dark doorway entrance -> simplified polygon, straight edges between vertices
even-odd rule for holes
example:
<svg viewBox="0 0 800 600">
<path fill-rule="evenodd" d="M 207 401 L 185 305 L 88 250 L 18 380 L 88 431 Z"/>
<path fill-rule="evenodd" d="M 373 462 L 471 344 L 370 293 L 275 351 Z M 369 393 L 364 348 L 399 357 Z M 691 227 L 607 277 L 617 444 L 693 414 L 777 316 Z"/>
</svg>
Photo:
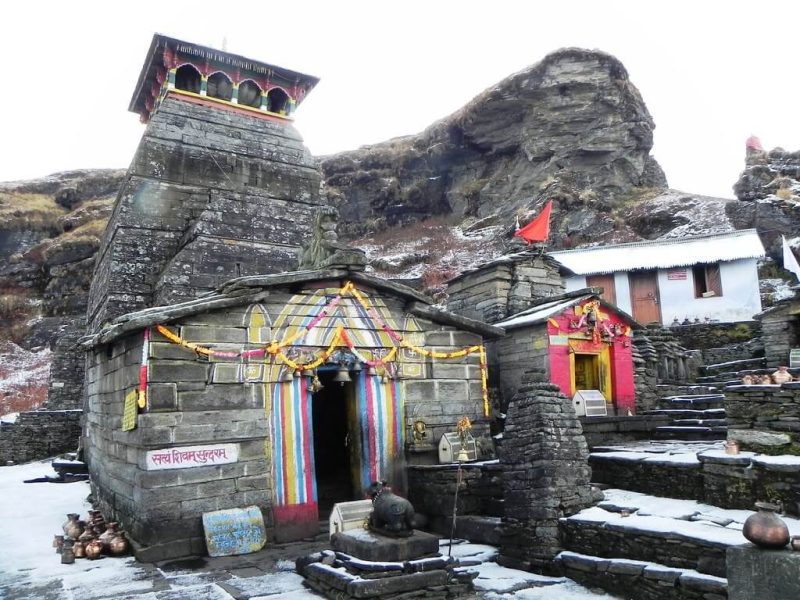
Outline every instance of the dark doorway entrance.
<svg viewBox="0 0 800 600">
<path fill-rule="evenodd" d="M 353 493 L 350 457 L 352 440 L 349 434 L 348 420 L 349 406 L 354 402 L 355 386 L 353 382 L 341 384 L 333 380 L 337 370 L 319 371 L 319 377 L 324 387 L 313 395 L 312 405 L 314 454 L 319 514 L 321 519 L 327 519 L 334 503 L 353 500 Z"/>
</svg>

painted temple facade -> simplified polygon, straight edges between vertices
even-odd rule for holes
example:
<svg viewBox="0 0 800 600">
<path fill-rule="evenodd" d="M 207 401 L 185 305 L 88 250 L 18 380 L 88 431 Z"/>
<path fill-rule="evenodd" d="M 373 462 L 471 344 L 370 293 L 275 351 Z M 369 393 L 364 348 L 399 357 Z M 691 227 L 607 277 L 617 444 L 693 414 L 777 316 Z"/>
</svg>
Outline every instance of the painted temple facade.
<svg viewBox="0 0 800 600">
<path fill-rule="evenodd" d="M 632 318 L 614 306 L 601 301 L 597 291 L 591 288 L 540 301 L 532 307 L 498 323 L 506 332 L 507 336 L 492 343 L 492 372 L 503 398 L 511 398 L 519 387 L 526 372 L 534 372 L 540 380 L 556 384 L 563 394 L 571 398 L 580 390 L 598 390 L 606 400 L 608 414 L 635 414 L 636 408 L 632 338 L 634 330 L 641 328 Z"/>
<path fill-rule="evenodd" d="M 230 282 L 206 298 L 128 314 L 92 338 L 88 372 L 88 411 L 83 443 L 92 476 L 93 493 L 104 513 L 121 522 L 139 546 L 138 557 L 147 560 L 204 553 L 201 515 L 207 511 L 255 505 L 263 512 L 270 542 L 298 539 L 318 533 L 320 519 L 334 502 L 359 499 L 371 481 L 385 479 L 402 491 L 407 463 L 436 463 L 436 443 L 464 415 L 472 420 L 474 437 L 488 439 L 489 412 L 484 338 L 500 335 L 503 330 L 435 309 L 419 292 L 357 272 L 331 269 L 244 278 Z M 411 438 L 417 424 L 423 423 L 429 446 Z"/>
</svg>

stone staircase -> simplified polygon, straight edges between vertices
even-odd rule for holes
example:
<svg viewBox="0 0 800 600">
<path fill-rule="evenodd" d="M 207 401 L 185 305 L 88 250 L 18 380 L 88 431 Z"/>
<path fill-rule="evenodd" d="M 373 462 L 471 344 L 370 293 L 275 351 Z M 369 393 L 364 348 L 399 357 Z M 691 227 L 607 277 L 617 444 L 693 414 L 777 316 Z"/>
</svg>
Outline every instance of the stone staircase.
<svg viewBox="0 0 800 600">
<path fill-rule="evenodd" d="M 597 481 L 614 482 L 614 487 L 602 483 L 605 499 L 595 506 L 559 521 L 563 551 L 558 559 L 566 576 L 588 586 L 595 586 L 627 598 L 713 600 L 727 598 L 726 563 L 727 548 L 747 543 L 741 532 L 745 520 L 753 513 L 749 510 L 720 508 L 691 498 L 703 497 L 702 484 L 697 478 L 700 464 L 698 454 L 736 459 L 725 454 L 718 442 L 672 442 L 667 441 L 625 446 L 611 446 L 592 453 L 590 462 Z M 800 535 L 800 519 L 782 515 L 791 535 Z M 767 463 L 775 462 L 775 457 L 764 457 Z"/>
<path fill-rule="evenodd" d="M 604 501 L 573 516 L 561 519 L 559 526 L 564 551 L 558 557 L 566 575 L 584 585 L 599 586 L 609 592 L 635 598 L 664 599 L 720 600 L 727 597 L 726 550 L 730 547 L 748 543 L 740 532 L 744 521 L 752 512 L 742 510 L 726 510 L 692 500 L 673 499 L 618 489 L 606 489 Z M 793 535 L 800 531 L 800 520 L 784 517 Z"/>
<path fill-rule="evenodd" d="M 647 412 L 646 414 L 666 415 L 671 418 L 671 424 L 655 428 L 655 439 L 706 440 L 726 439 L 727 431 L 724 403 L 724 393 L 695 393 L 662 397 L 659 401 L 658 408 Z"/>
</svg>

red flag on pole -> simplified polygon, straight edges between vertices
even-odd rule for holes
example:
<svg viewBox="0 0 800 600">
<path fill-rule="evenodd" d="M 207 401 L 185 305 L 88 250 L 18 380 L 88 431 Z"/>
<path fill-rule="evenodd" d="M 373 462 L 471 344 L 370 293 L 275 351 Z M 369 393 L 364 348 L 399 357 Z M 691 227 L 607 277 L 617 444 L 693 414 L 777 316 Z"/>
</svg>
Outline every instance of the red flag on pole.
<svg viewBox="0 0 800 600">
<path fill-rule="evenodd" d="M 545 205 L 540 215 L 538 216 L 525 226 L 515 231 L 514 236 L 523 238 L 529 244 L 536 242 L 542 242 L 547 240 L 549 236 L 550 222 L 550 217 L 552 206 L 552 200 L 549 200 Z"/>
</svg>

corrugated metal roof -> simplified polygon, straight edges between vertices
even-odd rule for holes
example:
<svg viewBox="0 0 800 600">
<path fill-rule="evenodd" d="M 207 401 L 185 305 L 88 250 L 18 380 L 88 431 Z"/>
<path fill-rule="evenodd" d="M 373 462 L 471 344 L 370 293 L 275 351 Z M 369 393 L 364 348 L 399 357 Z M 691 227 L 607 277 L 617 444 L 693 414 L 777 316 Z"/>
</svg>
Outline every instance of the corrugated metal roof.
<svg viewBox="0 0 800 600">
<path fill-rule="evenodd" d="M 620 272 L 642 269 L 670 268 L 698 264 L 761 257 L 765 255 L 765 250 L 755 229 L 748 229 L 723 234 L 632 243 L 553 252 L 547 253 L 566 268 L 578 275 Z"/>
<path fill-rule="evenodd" d="M 557 314 L 570 307 L 577 304 L 586 299 L 592 297 L 591 295 L 586 295 L 548 303 L 533 308 L 518 314 L 504 321 L 495 324 L 495 326 L 506 328 L 512 328 L 544 321 L 551 316 Z"/>
</svg>

